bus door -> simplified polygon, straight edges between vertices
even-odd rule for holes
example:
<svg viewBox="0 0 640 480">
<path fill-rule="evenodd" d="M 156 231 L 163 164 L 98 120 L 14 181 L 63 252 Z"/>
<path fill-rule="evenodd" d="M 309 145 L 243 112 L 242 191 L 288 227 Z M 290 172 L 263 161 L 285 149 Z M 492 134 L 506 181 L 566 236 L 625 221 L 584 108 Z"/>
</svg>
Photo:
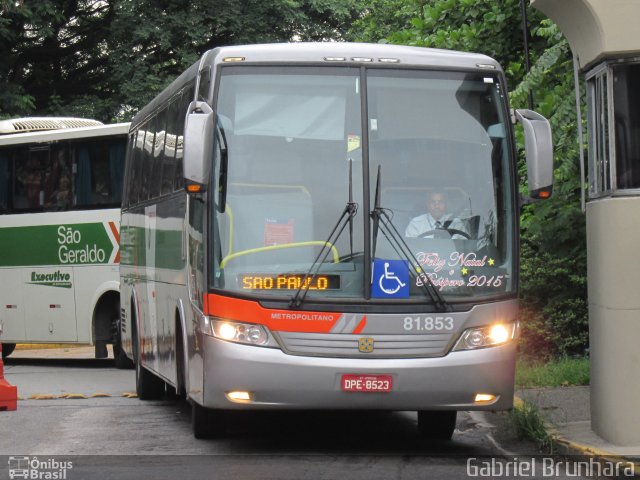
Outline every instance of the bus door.
<svg viewBox="0 0 640 480">
<path fill-rule="evenodd" d="M 21 341 L 26 338 L 25 317 L 25 299 L 23 289 L 22 277 L 20 273 L 22 269 L 11 269 L 8 268 L 0 270 L 0 275 L 2 279 L 2 289 L 0 289 L 0 329 L 3 333 L 1 339 L 4 341 Z"/>
<path fill-rule="evenodd" d="M 77 341 L 76 310 L 75 312 L 74 273 L 72 267 L 55 266 L 51 267 L 25 268 L 23 272 L 24 292 L 26 303 L 25 312 L 26 336 L 30 341 L 42 342 L 40 341 L 73 342 Z"/>
</svg>

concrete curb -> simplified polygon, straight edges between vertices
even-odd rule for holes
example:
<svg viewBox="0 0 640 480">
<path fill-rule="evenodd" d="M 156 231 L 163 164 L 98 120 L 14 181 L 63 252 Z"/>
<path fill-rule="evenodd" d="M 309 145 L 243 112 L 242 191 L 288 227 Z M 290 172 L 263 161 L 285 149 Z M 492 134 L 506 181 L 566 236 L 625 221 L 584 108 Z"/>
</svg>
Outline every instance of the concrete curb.
<svg viewBox="0 0 640 480">
<path fill-rule="evenodd" d="M 67 399 L 74 400 L 81 399 L 104 398 L 138 398 L 137 394 L 133 392 L 124 392 L 119 395 L 110 394 L 102 392 L 91 393 L 93 394 L 74 393 L 52 394 L 33 394 L 26 398 L 18 396 L 18 401 L 31 400 L 54 400 Z"/>
<path fill-rule="evenodd" d="M 634 477 L 640 477 L 640 463 L 634 461 L 622 456 L 576 442 L 568 439 L 559 434 L 554 428 L 545 422 L 545 427 L 549 433 L 553 436 L 555 444 L 558 449 L 560 454 L 569 456 L 574 455 L 591 456 L 600 464 L 633 464 Z"/>
<path fill-rule="evenodd" d="M 65 344 L 67 343 L 59 344 L 53 344 L 55 343 L 47 344 L 48 343 L 41 344 L 33 343 L 35 344 L 28 343 L 30 344 L 16 344 L 15 350 L 31 350 L 46 349 L 65 348 L 69 348 L 81 346 L 93 346 L 89 344 Z"/>
<path fill-rule="evenodd" d="M 589 445 L 585 445 L 565 437 L 552 425 L 543 418 L 544 427 L 547 433 L 551 436 L 554 446 L 558 448 L 558 454 L 571 456 L 576 455 L 591 456 L 600 463 L 608 462 L 609 463 L 626 463 L 633 464 L 636 477 L 640 476 L 640 463 L 627 458 Z M 514 408 L 521 406 L 526 402 L 516 395 L 514 395 Z"/>
</svg>

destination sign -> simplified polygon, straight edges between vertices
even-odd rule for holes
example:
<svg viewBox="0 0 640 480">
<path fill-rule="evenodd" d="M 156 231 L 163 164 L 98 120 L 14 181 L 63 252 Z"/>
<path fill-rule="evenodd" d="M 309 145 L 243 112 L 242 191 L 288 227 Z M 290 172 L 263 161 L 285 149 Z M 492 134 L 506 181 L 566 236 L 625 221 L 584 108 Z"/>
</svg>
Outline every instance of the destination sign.
<svg viewBox="0 0 640 480">
<path fill-rule="evenodd" d="M 328 275 L 322 274 L 314 276 L 308 275 L 305 280 L 305 274 L 265 274 L 249 273 L 239 275 L 238 278 L 242 289 L 249 290 L 291 290 L 306 289 L 311 291 L 316 290 L 320 291 L 329 290 L 336 290 L 340 289 L 340 275 Z"/>
</svg>

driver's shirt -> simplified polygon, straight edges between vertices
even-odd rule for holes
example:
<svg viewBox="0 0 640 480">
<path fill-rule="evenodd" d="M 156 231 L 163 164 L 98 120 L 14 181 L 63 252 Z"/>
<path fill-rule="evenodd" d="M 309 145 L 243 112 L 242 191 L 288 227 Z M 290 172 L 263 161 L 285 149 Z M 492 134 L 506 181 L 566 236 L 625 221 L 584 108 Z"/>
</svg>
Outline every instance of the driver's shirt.
<svg viewBox="0 0 640 480">
<path fill-rule="evenodd" d="M 413 218 L 408 225 L 405 231 L 405 237 L 417 237 L 427 232 L 430 232 L 439 228 L 443 228 L 446 222 L 451 221 L 447 228 L 466 232 L 466 228 L 463 222 L 457 218 L 451 219 L 450 215 L 446 214 L 439 220 L 440 224 L 440 227 L 436 224 L 436 220 L 432 217 L 430 213 L 427 213 Z M 450 238 L 457 239 L 464 239 L 465 237 L 459 234 L 453 234 Z M 434 233 L 432 233 L 423 237 L 424 238 L 434 238 Z"/>
</svg>

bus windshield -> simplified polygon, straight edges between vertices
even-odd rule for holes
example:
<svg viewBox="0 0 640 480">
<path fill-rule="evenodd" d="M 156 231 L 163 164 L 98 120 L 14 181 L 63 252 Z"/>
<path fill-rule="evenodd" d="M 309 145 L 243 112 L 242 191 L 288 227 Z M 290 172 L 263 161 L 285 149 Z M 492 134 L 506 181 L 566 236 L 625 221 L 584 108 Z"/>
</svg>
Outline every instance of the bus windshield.
<svg viewBox="0 0 640 480">
<path fill-rule="evenodd" d="M 213 253 L 212 287 L 264 298 L 293 295 L 301 286 L 308 289 L 308 299 L 381 298 L 389 300 L 424 299 L 423 282 L 431 283 L 448 302 L 515 292 L 513 179 L 504 94 L 496 75 L 488 73 L 386 68 L 369 68 L 364 75 L 358 67 L 222 67 L 216 114 L 227 141 L 228 166 L 225 210 L 214 209 L 212 227 L 217 240 Z M 359 211 L 335 242 L 326 242 L 349 200 L 349 189 Z M 379 206 L 388 216 L 390 229 L 374 228 L 367 239 L 365 232 L 370 223 L 379 171 Z M 304 278 L 323 248 L 316 276 Z M 218 148 L 213 198 L 218 198 L 219 152 Z M 411 255 L 400 252 L 392 236 L 398 237 Z M 364 262 L 371 262 L 373 274 L 366 282 Z"/>
</svg>

